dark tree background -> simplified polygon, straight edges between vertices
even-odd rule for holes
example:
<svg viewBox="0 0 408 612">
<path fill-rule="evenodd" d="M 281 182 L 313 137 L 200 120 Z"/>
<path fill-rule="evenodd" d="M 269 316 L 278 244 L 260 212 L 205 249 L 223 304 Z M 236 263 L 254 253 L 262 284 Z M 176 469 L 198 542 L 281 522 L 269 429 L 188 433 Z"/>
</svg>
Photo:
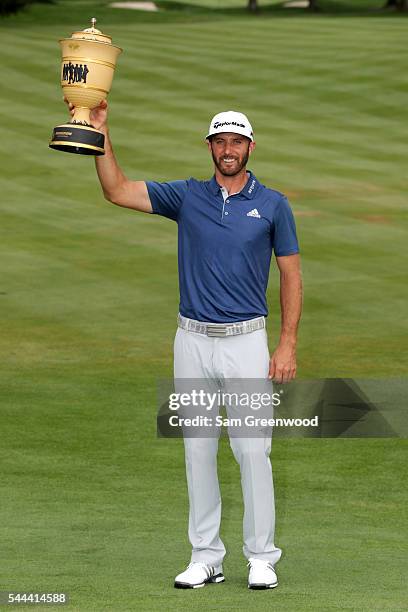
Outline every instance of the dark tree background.
<svg viewBox="0 0 408 612">
<path fill-rule="evenodd" d="M 385 0 L 384 8 L 391 8 L 395 9 L 399 11 L 408 11 L 408 0 Z M 248 4 L 247 7 L 250 12 L 258 12 L 258 0 L 248 0 Z M 317 10 L 322 8 L 319 5 L 319 0 L 309 0 L 309 10 Z"/>
<path fill-rule="evenodd" d="M 397 10 L 404 11 L 408 10 L 408 0 L 387 0 L 385 7 L 386 8 L 396 8 Z"/>
<path fill-rule="evenodd" d="M 24 7 L 31 4 L 35 2 L 41 3 L 52 3 L 54 0 L 0 0 L 0 15 L 5 15 L 15 13 Z"/>
</svg>

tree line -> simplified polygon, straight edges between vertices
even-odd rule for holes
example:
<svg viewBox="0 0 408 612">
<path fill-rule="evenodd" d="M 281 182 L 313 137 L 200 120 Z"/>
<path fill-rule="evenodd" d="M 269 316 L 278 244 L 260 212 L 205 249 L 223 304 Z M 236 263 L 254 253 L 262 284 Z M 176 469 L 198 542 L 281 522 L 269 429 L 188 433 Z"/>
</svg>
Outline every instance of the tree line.
<svg viewBox="0 0 408 612">
<path fill-rule="evenodd" d="M 0 0 L 0 15 L 15 13 L 24 7 L 35 2 L 39 2 L 48 3 L 54 0 Z M 408 0 L 384 0 L 384 9 L 393 9 L 401 12 L 408 11 Z M 308 9 L 312 11 L 318 11 L 322 10 L 321 0 L 308 0 Z M 257 12 L 259 9 L 259 5 L 258 0 L 247 0 L 248 2 L 247 7 L 250 12 Z"/>
<path fill-rule="evenodd" d="M 383 7 L 385 9 L 394 9 L 401 12 L 408 11 L 408 0 L 385 0 Z M 308 9 L 312 11 L 317 11 L 322 10 L 321 2 L 318 0 L 308 0 Z M 258 0 L 248 0 L 247 8 L 251 12 L 258 12 L 259 8 Z"/>
</svg>

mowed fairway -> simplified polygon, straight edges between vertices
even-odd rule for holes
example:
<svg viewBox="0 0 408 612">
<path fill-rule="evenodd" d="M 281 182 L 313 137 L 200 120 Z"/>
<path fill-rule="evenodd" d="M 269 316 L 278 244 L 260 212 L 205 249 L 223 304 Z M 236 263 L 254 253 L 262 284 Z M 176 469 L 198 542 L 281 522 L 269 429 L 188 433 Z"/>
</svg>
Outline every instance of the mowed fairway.
<svg viewBox="0 0 408 612">
<path fill-rule="evenodd" d="M 274 592 L 248 591 L 241 539 L 242 507 L 239 470 L 224 439 L 220 447 L 219 470 L 224 503 L 222 533 L 229 552 L 225 562 L 226 584 L 193 591 L 173 590 L 173 577 L 188 563 L 187 503 L 182 442 L 156 438 L 156 382 L 172 375 L 172 347 L 178 303 L 175 223 L 117 208 L 103 201 L 91 159 L 48 150 L 50 131 L 66 118 L 59 82 L 59 39 L 84 26 L 95 12 L 100 26 L 125 51 L 119 60 L 110 97 L 111 134 L 120 164 L 133 179 L 171 180 L 191 176 L 207 178 L 212 169 L 203 140 L 210 117 L 221 109 L 234 108 L 247 112 L 255 128 L 258 147 L 249 166 L 261 181 L 288 194 L 295 211 L 303 258 L 305 301 L 298 356 L 300 378 L 345 377 L 380 378 L 407 375 L 407 85 L 406 44 L 408 20 L 383 17 L 279 16 L 175 11 L 152 15 L 102 8 L 92 1 L 35 7 L 29 14 L 0 22 L 2 74 L 0 97 L 1 408 L 0 590 L 66 591 L 71 597 L 70 610 L 115 611 L 189 610 L 366 611 L 406 610 L 406 550 L 402 510 L 407 505 L 405 440 L 277 440 L 273 450 L 277 511 L 277 543 L 285 552 L 279 567 L 280 587 Z M 271 347 L 277 339 L 279 320 L 276 270 L 271 271 L 269 331 Z"/>
</svg>

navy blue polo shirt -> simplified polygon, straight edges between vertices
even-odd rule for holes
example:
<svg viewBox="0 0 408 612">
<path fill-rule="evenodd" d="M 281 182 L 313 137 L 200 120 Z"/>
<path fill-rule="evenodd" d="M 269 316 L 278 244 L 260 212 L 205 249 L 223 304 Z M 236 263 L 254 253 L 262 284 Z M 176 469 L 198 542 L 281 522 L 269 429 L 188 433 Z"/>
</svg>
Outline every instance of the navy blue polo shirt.
<svg viewBox="0 0 408 612">
<path fill-rule="evenodd" d="M 291 255 L 299 252 L 293 215 L 286 197 L 280 192 L 267 188 L 259 182 L 253 174 L 249 173 L 248 181 L 240 193 L 224 197 L 215 177 L 207 181 L 199 181 L 193 178 L 164 183 L 150 182 L 146 184 L 154 213 L 176 221 L 178 225 L 178 255 L 180 302 L 180 313 L 186 317 L 200 321 L 226 323 L 246 320 L 268 314 L 266 295 L 272 251 L 277 256 Z"/>
</svg>

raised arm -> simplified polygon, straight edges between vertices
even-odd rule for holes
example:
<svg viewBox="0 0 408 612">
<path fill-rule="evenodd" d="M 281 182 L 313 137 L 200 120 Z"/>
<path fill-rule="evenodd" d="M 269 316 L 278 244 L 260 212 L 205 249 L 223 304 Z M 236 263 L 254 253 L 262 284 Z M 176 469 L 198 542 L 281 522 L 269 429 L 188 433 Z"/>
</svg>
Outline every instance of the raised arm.
<svg viewBox="0 0 408 612">
<path fill-rule="evenodd" d="M 134 181 L 130 180 L 126 177 L 116 161 L 109 135 L 107 120 L 108 114 L 108 106 L 106 101 L 102 101 L 99 107 L 95 108 L 91 113 L 91 120 L 93 127 L 101 131 L 105 136 L 105 155 L 101 156 L 95 156 L 95 163 L 98 176 L 105 198 L 109 201 L 116 205 L 148 213 L 152 213 L 152 207 L 145 182 L 143 181 Z M 69 110 L 73 115 L 73 106 L 69 103 Z"/>
</svg>

